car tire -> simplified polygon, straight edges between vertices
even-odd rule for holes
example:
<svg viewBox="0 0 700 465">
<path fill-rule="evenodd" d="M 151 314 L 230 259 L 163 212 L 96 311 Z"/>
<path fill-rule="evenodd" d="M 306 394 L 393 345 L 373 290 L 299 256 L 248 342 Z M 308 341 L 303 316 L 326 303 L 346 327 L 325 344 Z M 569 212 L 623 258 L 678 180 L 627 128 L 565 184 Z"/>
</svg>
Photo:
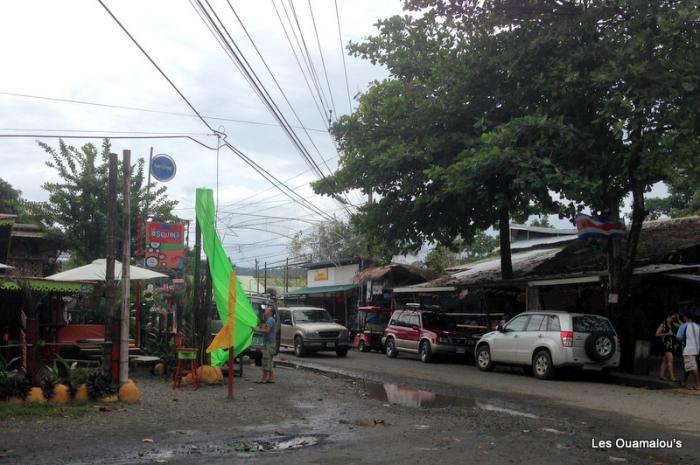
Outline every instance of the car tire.
<svg viewBox="0 0 700 465">
<path fill-rule="evenodd" d="M 475 363 L 477 367 L 480 371 L 490 371 L 494 369 L 494 364 L 491 358 L 490 349 L 487 344 L 483 344 L 477 348 L 475 359 Z"/>
<path fill-rule="evenodd" d="M 430 344 L 431 343 L 425 340 L 420 343 L 419 348 L 419 352 L 420 358 L 423 363 L 431 363 L 433 356 L 432 349 Z"/>
<path fill-rule="evenodd" d="M 297 357 L 303 357 L 306 355 L 306 351 L 303 344 L 303 338 L 300 336 L 296 336 L 294 339 L 294 352 Z"/>
<path fill-rule="evenodd" d="M 532 360 L 532 370 L 534 377 L 545 380 L 546 379 L 550 379 L 554 376 L 555 370 L 551 357 L 551 355 L 548 350 L 542 349 L 535 353 Z"/>
<path fill-rule="evenodd" d="M 369 352 L 370 350 L 369 346 L 368 348 L 364 341 L 360 341 L 358 345 L 358 350 L 361 352 Z"/>
<path fill-rule="evenodd" d="M 398 352 L 396 348 L 394 339 L 389 337 L 386 341 L 385 346 L 385 353 L 388 358 L 396 358 L 398 354 Z"/>
<path fill-rule="evenodd" d="M 605 332 L 592 332 L 587 338 L 585 342 L 585 351 L 589 358 L 597 362 L 602 362 L 608 360 L 614 355 L 616 348 L 615 336 L 611 333 Z"/>
<path fill-rule="evenodd" d="M 348 350 L 349 349 L 337 349 L 336 352 L 337 357 L 343 358 L 347 356 Z"/>
</svg>

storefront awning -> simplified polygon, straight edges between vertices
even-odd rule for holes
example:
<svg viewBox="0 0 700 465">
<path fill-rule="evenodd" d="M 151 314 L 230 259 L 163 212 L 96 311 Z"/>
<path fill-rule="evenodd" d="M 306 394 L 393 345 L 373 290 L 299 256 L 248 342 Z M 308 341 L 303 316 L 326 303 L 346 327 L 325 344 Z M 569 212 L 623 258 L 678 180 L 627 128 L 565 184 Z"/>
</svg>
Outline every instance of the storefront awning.
<svg viewBox="0 0 700 465">
<path fill-rule="evenodd" d="M 38 292 L 48 292 L 71 293 L 81 293 L 82 283 L 76 282 L 55 282 L 37 278 L 33 279 L 25 279 L 31 291 Z M 0 291 L 20 291 L 21 287 L 17 279 L 9 278 L 0 278 Z M 88 290 L 92 290 L 92 285 L 88 285 Z"/>
<path fill-rule="evenodd" d="M 305 295 L 318 294 L 329 293 L 342 292 L 348 290 L 359 287 L 354 284 L 341 284 L 343 285 L 320 286 L 310 287 L 306 287 L 290 291 L 285 295 Z"/>
</svg>

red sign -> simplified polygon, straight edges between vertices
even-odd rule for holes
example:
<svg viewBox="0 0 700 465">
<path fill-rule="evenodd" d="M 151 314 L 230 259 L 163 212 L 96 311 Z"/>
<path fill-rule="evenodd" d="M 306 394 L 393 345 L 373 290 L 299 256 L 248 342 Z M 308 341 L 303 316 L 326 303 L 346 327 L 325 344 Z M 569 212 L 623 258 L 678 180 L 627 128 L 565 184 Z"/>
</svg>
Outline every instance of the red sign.
<svg viewBox="0 0 700 465">
<path fill-rule="evenodd" d="M 147 233 L 145 262 L 147 267 L 151 268 L 164 269 L 183 270 L 185 265 L 184 236 L 184 224 L 147 223 L 146 232 Z"/>
</svg>

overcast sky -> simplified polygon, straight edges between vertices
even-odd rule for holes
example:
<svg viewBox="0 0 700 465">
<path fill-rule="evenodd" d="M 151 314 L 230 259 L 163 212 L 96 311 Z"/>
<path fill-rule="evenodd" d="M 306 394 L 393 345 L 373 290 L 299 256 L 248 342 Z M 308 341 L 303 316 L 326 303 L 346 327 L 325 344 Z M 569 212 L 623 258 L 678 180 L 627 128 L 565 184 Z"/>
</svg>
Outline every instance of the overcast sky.
<svg viewBox="0 0 700 465">
<path fill-rule="evenodd" d="M 20 2 L 2 2 L 0 9 L 0 39 L 4 45 L 0 78 L 0 134 L 82 131 L 112 131 L 189 134 L 212 147 L 218 141 L 197 118 L 78 104 L 7 95 L 13 93 L 190 114 L 190 109 L 112 20 L 96 0 L 51 1 L 27 0 Z M 210 120 L 211 125 L 227 134 L 227 140 L 323 210 L 342 218 L 348 215 L 338 202 L 314 195 L 308 184 L 315 178 L 295 148 L 211 34 L 188 0 L 107 0 L 107 5 L 203 115 L 262 123 L 267 125 Z M 255 260 L 274 262 L 287 257 L 286 239 L 297 231 L 310 227 L 319 217 L 287 199 L 226 148 L 219 153 L 220 234 L 235 264 L 250 266 Z M 303 131 L 296 131 L 317 161 L 325 158 L 329 170 L 335 169 L 338 156 L 277 17 L 272 0 L 230 0 L 318 148 L 317 153 Z M 181 202 L 176 212 L 182 218 L 193 219 L 195 187 L 217 187 L 217 154 L 184 139 L 134 140 L 113 140 L 113 150 L 132 149 L 132 156 L 147 157 L 150 149 L 173 156 L 179 173 L 168 185 L 170 196 Z M 0 175 L 31 200 L 47 199 L 40 184 L 57 176 L 45 164 L 48 155 L 37 146 L 35 138 L 0 138 Z M 333 0 L 311 0 L 336 111 L 341 114 L 350 112 Z M 338 0 L 343 42 L 356 41 L 374 33 L 376 20 L 402 13 L 402 0 Z M 225 0 L 209 0 L 291 124 L 297 123 Z M 350 92 L 353 96 L 367 88 L 368 82 L 386 77 L 386 70 L 346 55 Z M 326 83 L 307 0 L 292 1 L 322 85 Z M 289 8 L 288 0 L 273 0 L 286 23 L 282 2 Z M 364 202 L 358 194 L 349 195 L 350 202 Z M 550 217 L 559 226 L 570 227 L 569 223 Z M 664 194 L 665 188 L 656 185 L 654 194 Z M 90 141 L 71 139 L 70 144 L 79 145 Z M 58 140 L 41 138 L 55 145 Z M 278 219 L 250 215 L 271 215 Z M 95 135 L 89 132 L 71 134 Z"/>
<path fill-rule="evenodd" d="M 0 7 L 0 39 L 4 45 L 0 91 L 191 114 L 187 106 L 95 0 L 57 1 L 28 1 L 3 3 Z M 303 195 L 323 209 L 343 217 L 340 203 L 313 195 L 307 183 L 314 179 L 304 161 L 214 38 L 188 0 L 154 1 L 110 0 L 107 5 L 203 115 L 274 124 L 269 126 L 209 120 L 213 127 L 221 127 L 231 142 L 280 179 L 286 180 Z M 222 237 L 235 263 L 249 266 L 253 258 L 272 261 L 286 257 L 285 236 L 308 227 L 317 217 L 288 200 L 227 149 L 220 150 L 219 185 Z M 217 141 L 200 121 L 195 118 L 50 101 L 0 94 L 0 133 L 42 133 L 47 130 L 142 131 L 165 133 L 189 133 L 213 147 Z M 270 0 L 231 1 L 307 129 L 324 129 L 324 123 L 314 103 Z M 168 184 L 169 194 L 180 202 L 178 215 L 192 219 L 195 188 L 201 186 L 216 188 L 216 153 L 187 140 L 114 140 L 113 149 L 118 153 L 128 147 L 135 156 L 147 157 L 151 145 L 157 153 L 168 153 L 177 161 L 178 175 Z M 47 157 L 32 138 L 14 139 L 0 138 L 0 175 L 31 200 L 47 199 L 40 183 L 56 177 L 45 165 Z M 337 113 L 350 112 L 333 0 L 311 0 Z M 372 34 L 377 19 L 401 13 L 401 0 L 337 0 L 344 43 Z M 290 122 L 297 123 L 225 0 L 213 0 L 212 5 Z M 364 90 L 370 81 L 384 78 L 386 71 L 367 62 L 346 56 L 351 95 Z M 293 1 L 307 43 L 322 83 L 326 85 L 307 0 Z M 326 131 L 308 131 L 321 153 L 317 153 L 303 132 L 297 132 L 319 163 L 323 156 L 331 170 L 336 168 L 337 154 Z M 264 220 L 244 213 L 298 218 L 308 221 Z M 253 229 L 226 229 L 226 225 L 248 223 Z M 74 146 L 90 141 L 70 140 Z M 246 244 L 270 240 L 257 246 Z M 42 139 L 55 145 L 57 139 Z M 279 9 L 282 0 L 274 0 Z M 350 200 L 361 201 L 356 194 Z"/>
</svg>

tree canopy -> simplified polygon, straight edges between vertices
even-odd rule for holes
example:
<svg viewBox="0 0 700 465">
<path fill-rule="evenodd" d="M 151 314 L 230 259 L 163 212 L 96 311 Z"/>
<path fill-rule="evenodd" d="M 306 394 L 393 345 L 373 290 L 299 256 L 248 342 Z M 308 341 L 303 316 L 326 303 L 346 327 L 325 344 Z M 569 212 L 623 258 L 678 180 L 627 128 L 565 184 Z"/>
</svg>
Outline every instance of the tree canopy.
<svg viewBox="0 0 700 465">
<path fill-rule="evenodd" d="M 362 234 L 349 224 L 338 220 L 328 222 L 319 224 L 307 231 L 299 231 L 290 242 L 289 249 L 290 254 L 296 257 L 307 255 L 314 261 L 334 261 L 344 258 L 371 257 L 367 242 Z"/>
<path fill-rule="evenodd" d="M 617 220 L 624 197 L 632 195 L 633 214 L 624 259 L 626 276 L 630 278 L 640 229 L 646 214 L 644 195 L 654 183 L 667 179 L 671 164 L 681 169 L 697 159 L 700 92 L 700 11 L 695 3 L 679 0 L 659 0 L 609 2 L 592 0 L 525 2 L 521 0 L 407 0 L 404 7 L 412 14 L 379 21 L 377 35 L 349 46 L 351 53 L 387 67 L 391 76 L 359 96 L 358 110 L 340 119 L 332 129 L 342 151 L 338 173 L 314 184 L 317 192 L 330 195 L 353 189 L 376 193 L 377 201 L 362 208 L 352 221 L 370 232 L 370 239 L 402 252 L 429 241 L 447 245 L 496 224 L 501 232 L 502 268 L 504 277 L 509 277 L 510 265 L 507 220 L 522 219 L 530 214 L 558 212 L 569 217 L 586 207 Z M 553 192 L 565 201 L 553 201 Z"/>
<path fill-rule="evenodd" d="M 106 257 L 107 188 L 108 180 L 108 159 L 111 148 L 109 140 L 105 139 L 100 150 L 92 143 L 85 144 L 80 147 L 66 145 L 63 140 L 59 140 L 58 150 L 43 142 L 38 143 L 52 158 L 46 164 L 58 172 L 59 182 L 46 182 L 42 186 L 49 194 L 49 200 L 42 205 L 40 217 L 43 224 L 49 231 L 72 255 L 72 261 L 76 264 L 88 263 L 95 259 Z M 168 198 L 166 186 L 152 187 L 148 193 L 144 175 L 144 159 L 140 157 L 132 167 L 131 186 L 131 207 L 132 231 L 136 231 L 137 216 L 145 213 L 147 204 L 151 216 L 157 221 L 174 220 L 172 209 L 178 202 Z M 116 211 L 121 212 L 123 208 L 123 200 L 120 195 Z M 123 184 L 122 171 L 120 162 L 118 186 Z M 121 214 L 117 214 L 117 222 L 121 221 Z"/>
</svg>

